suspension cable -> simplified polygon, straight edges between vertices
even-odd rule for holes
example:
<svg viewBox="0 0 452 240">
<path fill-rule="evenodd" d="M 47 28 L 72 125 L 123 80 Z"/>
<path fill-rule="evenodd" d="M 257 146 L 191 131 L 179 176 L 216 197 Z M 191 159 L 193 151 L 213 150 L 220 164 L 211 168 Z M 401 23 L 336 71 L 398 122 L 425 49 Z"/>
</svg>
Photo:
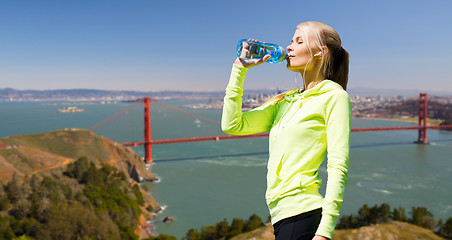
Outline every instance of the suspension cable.
<svg viewBox="0 0 452 240">
<path fill-rule="evenodd" d="M 160 102 L 152 98 L 150 98 L 151 101 L 155 103 L 159 104 L 165 107 L 181 113 L 194 117 L 198 118 L 215 123 L 220 124 L 221 124 L 221 122 L 204 117 L 187 112 L 177 108 L 171 106 Z"/>
<path fill-rule="evenodd" d="M 98 127 L 115 118 L 131 109 L 142 102 L 140 99 L 139 101 L 137 101 L 132 105 L 128 107 L 116 114 L 95 125 L 89 128 L 88 130 L 92 130 Z"/>
</svg>

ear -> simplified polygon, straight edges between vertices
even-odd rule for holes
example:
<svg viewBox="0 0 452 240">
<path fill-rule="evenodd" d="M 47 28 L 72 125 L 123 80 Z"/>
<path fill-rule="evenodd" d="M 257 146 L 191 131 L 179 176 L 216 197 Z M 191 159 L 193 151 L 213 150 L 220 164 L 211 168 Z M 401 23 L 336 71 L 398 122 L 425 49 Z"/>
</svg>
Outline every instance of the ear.
<svg viewBox="0 0 452 240">
<path fill-rule="evenodd" d="M 329 50 L 327 46 L 322 46 L 321 48 L 322 56 L 325 55 L 327 55 L 329 52 Z"/>
<path fill-rule="evenodd" d="M 313 57 L 316 57 L 320 59 L 321 58 L 327 54 L 329 53 L 327 52 L 329 52 L 327 47 L 325 46 L 323 46 L 321 47 L 319 52 L 313 55 Z"/>
</svg>

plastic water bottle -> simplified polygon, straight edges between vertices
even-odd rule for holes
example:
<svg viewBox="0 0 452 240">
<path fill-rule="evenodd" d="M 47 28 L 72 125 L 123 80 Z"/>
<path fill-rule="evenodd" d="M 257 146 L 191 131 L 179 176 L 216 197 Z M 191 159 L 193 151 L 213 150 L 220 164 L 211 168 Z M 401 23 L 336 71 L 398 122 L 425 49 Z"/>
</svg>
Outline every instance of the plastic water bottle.
<svg viewBox="0 0 452 240">
<path fill-rule="evenodd" d="M 266 61 L 269 63 L 279 63 L 287 59 L 287 54 L 285 49 L 275 44 L 269 43 L 265 43 L 257 42 L 245 39 L 243 39 L 238 42 L 237 49 L 237 56 L 240 57 L 241 53 L 244 43 L 249 45 L 249 49 L 250 55 L 245 58 L 250 59 L 258 59 L 262 58 L 266 55 L 270 55 L 271 57 Z"/>
</svg>

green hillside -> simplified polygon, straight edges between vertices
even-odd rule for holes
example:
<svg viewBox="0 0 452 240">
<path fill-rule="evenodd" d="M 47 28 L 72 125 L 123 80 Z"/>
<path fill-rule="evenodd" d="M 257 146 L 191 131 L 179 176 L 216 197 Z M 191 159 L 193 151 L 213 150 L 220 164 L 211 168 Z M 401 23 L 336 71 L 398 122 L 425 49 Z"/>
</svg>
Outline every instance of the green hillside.
<svg viewBox="0 0 452 240">
<path fill-rule="evenodd" d="M 119 169 L 137 181 L 145 179 L 153 179 L 154 177 L 146 168 L 140 156 L 131 149 L 87 130 L 79 129 L 66 129 L 56 131 L 38 134 L 13 136 L 0 139 L 0 180 L 5 179 L 10 179 L 14 173 L 23 176 L 45 171 L 63 166 L 83 156 L 93 161 L 98 165 L 102 165 L 107 163 Z"/>
<path fill-rule="evenodd" d="M 141 157 L 129 148 L 84 129 L 65 129 L 41 134 L 12 136 L 0 139 L 0 239 L 46 239 L 141 239 L 151 236 L 154 226 L 147 221 L 153 218 L 153 212 L 158 211 L 159 206 L 146 189 L 142 188 L 137 182 L 154 179 L 153 174 L 147 169 Z"/>
<path fill-rule="evenodd" d="M 393 221 L 392 223 L 379 224 L 363 227 L 358 229 L 336 230 L 334 234 L 333 240 L 357 240 L 355 239 L 364 240 L 392 240 L 396 239 L 403 240 L 411 240 L 415 239 L 430 240 L 443 240 L 446 238 L 439 237 L 430 230 L 404 222 Z M 231 239 L 232 240 L 247 240 L 251 239 L 270 240 L 274 240 L 273 228 L 269 223 L 267 225 L 251 232 L 241 234 Z"/>
</svg>

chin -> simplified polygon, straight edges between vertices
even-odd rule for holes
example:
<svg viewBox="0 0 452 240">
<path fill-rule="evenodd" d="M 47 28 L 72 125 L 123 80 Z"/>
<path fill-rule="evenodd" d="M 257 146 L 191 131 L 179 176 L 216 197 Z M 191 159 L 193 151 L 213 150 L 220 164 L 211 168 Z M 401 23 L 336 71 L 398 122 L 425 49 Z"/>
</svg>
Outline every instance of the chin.
<svg viewBox="0 0 452 240">
<path fill-rule="evenodd" d="M 300 69 L 300 67 L 297 67 L 291 66 L 289 62 L 288 62 L 286 66 L 288 70 L 295 72 L 300 72 L 304 69 Z"/>
</svg>

